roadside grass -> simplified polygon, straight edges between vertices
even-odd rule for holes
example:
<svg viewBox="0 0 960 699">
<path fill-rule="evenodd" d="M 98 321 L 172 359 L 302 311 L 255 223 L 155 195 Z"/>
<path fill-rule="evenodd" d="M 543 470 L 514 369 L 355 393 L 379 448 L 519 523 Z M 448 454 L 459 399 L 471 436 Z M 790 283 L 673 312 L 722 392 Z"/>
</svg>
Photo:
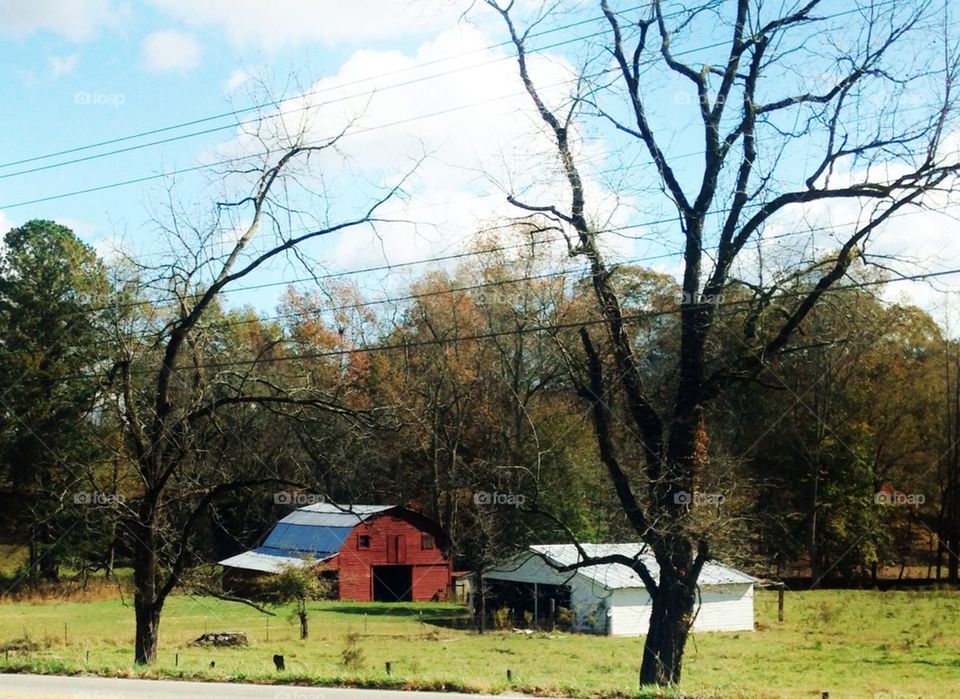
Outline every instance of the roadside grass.
<svg viewBox="0 0 960 699">
<path fill-rule="evenodd" d="M 146 670 L 132 668 L 133 610 L 116 600 L 0 604 L 0 670 L 67 673 L 90 672 L 114 676 L 136 676 L 494 692 L 515 691 L 572 696 L 638 696 L 635 687 L 643 639 L 599 637 L 564 633 L 521 634 L 503 630 L 480 635 L 450 627 L 450 620 L 465 615 L 462 606 L 442 604 L 317 603 L 310 608 L 310 639 L 300 642 L 296 620 L 288 607 L 272 618 L 246 606 L 208 598 L 179 595 L 169 599 L 162 621 L 158 664 Z M 687 645 L 681 691 L 664 692 L 662 696 L 732 697 L 819 697 L 828 690 L 831 697 L 960 697 L 960 592 L 821 591 L 786 593 L 786 616 L 782 625 L 776 621 L 776 593 L 759 591 L 756 602 L 757 632 L 696 634 Z M 206 631 L 243 631 L 251 644 L 242 648 L 198 648 L 189 643 Z M 276 673 L 271 659 L 276 652 L 285 655 L 286 672 Z M 356 636 L 349 668 L 343 664 L 350 634 Z"/>
</svg>

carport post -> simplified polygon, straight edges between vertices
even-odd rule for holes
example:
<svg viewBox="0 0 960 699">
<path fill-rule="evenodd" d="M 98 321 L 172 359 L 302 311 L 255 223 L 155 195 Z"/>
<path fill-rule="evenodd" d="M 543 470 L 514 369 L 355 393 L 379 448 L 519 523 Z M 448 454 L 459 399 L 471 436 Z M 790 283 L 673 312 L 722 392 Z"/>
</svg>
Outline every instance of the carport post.
<svg viewBox="0 0 960 699">
<path fill-rule="evenodd" d="M 539 602 L 538 583 L 534 581 L 533 585 L 534 593 L 534 627 L 539 629 Z"/>
</svg>

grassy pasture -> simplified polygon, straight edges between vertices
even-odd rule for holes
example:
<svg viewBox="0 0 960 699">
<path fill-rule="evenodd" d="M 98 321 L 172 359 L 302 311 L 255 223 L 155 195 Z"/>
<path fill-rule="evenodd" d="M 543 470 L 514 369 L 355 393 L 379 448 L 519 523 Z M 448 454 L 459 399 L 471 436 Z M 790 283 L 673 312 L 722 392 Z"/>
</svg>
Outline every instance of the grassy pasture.
<svg viewBox="0 0 960 699">
<path fill-rule="evenodd" d="M 449 604 L 402 604 L 318 603 L 311 606 L 310 639 L 299 641 L 297 625 L 288 608 L 270 618 L 247 606 L 201 597 L 175 596 L 167 604 L 161 626 L 161 646 L 157 666 L 142 672 L 132 668 L 133 612 L 117 599 L 0 604 L 0 650 L 0 669 L 69 672 L 86 671 L 125 676 L 186 676 L 209 679 L 438 688 L 501 692 L 507 690 L 578 696 L 634 695 L 642 640 L 558 633 L 526 635 L 503 630 L 481 636 L 444 625 L 464 610 Z M 818 697 L 827 690 L 831 697 L 960 697 L 960 592 L 815 591 L 787 593 L 785 623 L 776 622 L 776 593 L 757 592 L 757 632 L 695 635 L 687 646 L 683 687 L 672 694 L 708 697 Z M 250 647 L 213 649 L 192 647 L 189 642 L 206 631 L 245 631 Z M 272 654 L 284 653 L 288 671 L 277 674 L 272 665 Z M 385 674 L 386 662 L 391 661 L 392 675 Z"/>
</svg>

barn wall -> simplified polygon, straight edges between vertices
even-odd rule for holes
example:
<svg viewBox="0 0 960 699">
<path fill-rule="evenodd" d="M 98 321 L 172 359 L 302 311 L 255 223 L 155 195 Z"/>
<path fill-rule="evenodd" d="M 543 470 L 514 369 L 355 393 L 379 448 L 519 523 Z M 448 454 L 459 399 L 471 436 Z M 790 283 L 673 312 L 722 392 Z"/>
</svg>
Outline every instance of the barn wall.
<svg viewBox="0 0 960 699">
<path fill-rule="evenodd" d="M 646 590 L 637 588 L 615 590 L 612 598 L 611 629 L 611 635 L 628 636 L 645 635 L 648 629 L 651 610 L 651 600 Z"/>
<path fill-rule="evenodd" d="M 611 591 L 585 576 L 577 575 L 571 582 L 571 603 L 573 614 L 573 630 L 588 633 L 604 634 L 608 632 L 608 626 L 610 622 L 607 612 L 612 599 Z"/>
<path fill-rule="evenodd" d="M 731 584 L 727 585 L 706 587 L 701 589 L 701 604 L 692 630 L 701 632 L 714 631 L 731 631 L 754 630 L 753 584 Z M 646 590 L 630 588 L 615 591 L 612 598 L 611 631 L 612 635 L 645 635 L 648 629 L 651 610 L 651 602 Z"/>
<path fill-rule="evenodd" d="M 558 572 L 533 553 L 524 553 L 512 561 L 486 573 L 486 578 L 519 582 L 570 586 L 575 631 L 631 636 L 645 635 L 648 629 L 652 603 L 644 588 L 625 588 L 612 591 L 585 576 Z M 694 631 L 729 631 L 752 630 L 754 626 L 753 585 L 747 583 L 704 587 L 701 593 L 702 605 L 694 624 Z"/>
<path fill-rule="evenodd" d="M 712 586 L 703 590 L 701 594 L 702 604 L 693 628 L 699 631 L 752 631 L 754 627 L 754 592 L 752 583 L 732 585 Z"/>
<path fill-rule="evenodd" d="M 434 549 L 422 549 L 421 538 L 425 532 L 403 518 L 390 514 L 373 517 L 354 527 L 344 542 L 337 557 L 340 596 L 341 600 L 371 601 L 373 589 L 372 578 L 372 566 L 385 565 L 413 565 L 412 579 L 413 583 L 412 595 L 414 601 L 431 601 L 439 591 L 440 599 L 445 599 L 450 588 L 452 571 L 451 564 L 439 547 L 439 541 Z M 397 561 L 388 556 L 388 546 L 395 536 L 402 539 L 402 556 Z M 358 548 L 359 536 L 370 536 L 370 546 L 367 550 Z"/>
<path fill-rule="evenodd" d="M 445 600 L 452 595 L 451 569 L 448 562 L 432 564 L 423 564 L 415 566 L 412 575 L 413 579 L 412 594 L 414 601 Z"/>
</svg>

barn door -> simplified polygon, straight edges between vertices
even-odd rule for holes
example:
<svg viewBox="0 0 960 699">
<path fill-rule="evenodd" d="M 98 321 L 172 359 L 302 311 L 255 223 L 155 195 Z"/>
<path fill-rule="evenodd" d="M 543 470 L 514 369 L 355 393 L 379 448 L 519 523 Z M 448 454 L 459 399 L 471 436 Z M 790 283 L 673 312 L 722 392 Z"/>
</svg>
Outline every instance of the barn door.
<svg viewBox="0 0 960 699">
<path fill-rule="evenodd" d="M 387 564 L 397 564 L 404 563 L 406 559 L 406 552 L 405 537 L 401 535 L 388 535 L 387 540 Z"/>
</svg>

